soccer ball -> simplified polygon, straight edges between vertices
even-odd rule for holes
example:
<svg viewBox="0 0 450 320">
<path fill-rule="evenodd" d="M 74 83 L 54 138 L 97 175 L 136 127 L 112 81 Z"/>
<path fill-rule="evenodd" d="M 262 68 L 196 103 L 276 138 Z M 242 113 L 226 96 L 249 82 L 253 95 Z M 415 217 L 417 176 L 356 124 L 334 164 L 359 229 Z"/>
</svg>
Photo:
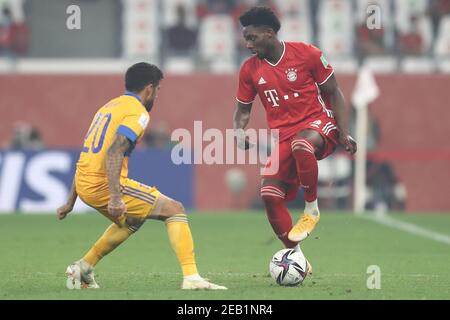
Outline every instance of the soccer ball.
<svg viewBox="0 0 450 320">
<path fill-rule="evenodd" d="M 307 264 L 306 259 L 302 253 L 298 252 L 293 249 L 282 249 L 275 253 L 272 258 L 269 265 L 269 269 L 271 277 L 276 281 L 276 283 L 282 286 L 294 286 L 298 285 L 303 282 L 307 274 Z"/>
</svg>

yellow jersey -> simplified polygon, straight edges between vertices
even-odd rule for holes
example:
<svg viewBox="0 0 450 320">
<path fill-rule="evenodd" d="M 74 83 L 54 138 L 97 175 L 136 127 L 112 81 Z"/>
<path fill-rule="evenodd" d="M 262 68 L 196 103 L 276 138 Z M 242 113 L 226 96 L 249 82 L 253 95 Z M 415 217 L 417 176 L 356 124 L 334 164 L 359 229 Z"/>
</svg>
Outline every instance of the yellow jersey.
<svg viewBox="0 0 450 320">
<path fill-rule="evenodd" d="M 120 134 L 125 136 L 130 140 L 131 144 L 130 148 L 125 154 L 121 171 L 121 180 L 127 178 L 128 174 L 128 157 L 143 135 L 150 118 L 149 114 L 136 94 L 127 91 L 125 94 L 110 101 L 98 110 L 93 119 L 85 137 L 84 144 L 77 165 L 77 170 L 76 174 L 78 178 L 83 177 L 84 183 L 92 184 L 107 183 L 106 160 L 108 150 L 115 138 L 116 134 Z"/>
</svg>

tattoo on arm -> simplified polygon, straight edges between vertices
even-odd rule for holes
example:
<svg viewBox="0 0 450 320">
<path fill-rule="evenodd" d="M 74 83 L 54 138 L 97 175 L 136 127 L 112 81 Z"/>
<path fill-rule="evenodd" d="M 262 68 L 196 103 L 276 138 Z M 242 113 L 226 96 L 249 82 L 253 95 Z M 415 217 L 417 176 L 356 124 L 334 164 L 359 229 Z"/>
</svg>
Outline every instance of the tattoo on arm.
<svg viewBox="0 0 450 320">
<path fill-rule="evenodd" d="M 131 144 L 129 140 L 125 136 L 117 134 L 114 141 L 108 150 L 106 162 L 106 166 L 108 181 L 109 190 L 111 195 L 120 196 L 120 176 L 124 154 L 129 148 Z"/>
</svg>

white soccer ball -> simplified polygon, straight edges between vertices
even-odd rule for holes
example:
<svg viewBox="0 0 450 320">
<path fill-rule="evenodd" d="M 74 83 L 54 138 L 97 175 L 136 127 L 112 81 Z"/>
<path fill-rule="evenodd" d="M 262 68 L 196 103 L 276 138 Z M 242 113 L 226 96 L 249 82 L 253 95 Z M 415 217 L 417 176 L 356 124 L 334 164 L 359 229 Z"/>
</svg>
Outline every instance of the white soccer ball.
<svg viewBox="0 0 450 320">
<path fill-rule="evenodd" d="M 294 286 L 298 285 L 303 282 L 307 274 L 307 264 L 306 259 L 302 253 L 298 252 L 293 249 L 282 249 L 275 253 L 272 258 L 269 265 L 269 269 L 271 277 L 276 281 L 276 283 L 282 286 Z"/>
<path fill-rule="evenodd" d="M 242 192 L 245 188 L 247 184 L 247 178 L 245 173 L 242 169 L 238 168 L 232 168 L 228 170 L 227 170 L 225 174 L 225 180 L 226 184 L 230 191 L 234 193 L 238 193 Z"/>
</svg>

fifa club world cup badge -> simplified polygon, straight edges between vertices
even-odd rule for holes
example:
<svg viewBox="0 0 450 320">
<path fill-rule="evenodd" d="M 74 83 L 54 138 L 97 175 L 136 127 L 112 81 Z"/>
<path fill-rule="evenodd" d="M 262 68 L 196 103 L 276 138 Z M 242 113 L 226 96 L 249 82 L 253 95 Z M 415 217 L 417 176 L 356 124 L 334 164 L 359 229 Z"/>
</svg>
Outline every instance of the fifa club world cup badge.
<svg viewBox="0 0 450 320">
<path fill-rule="evenodd" d="M 297 78 L 297 69 L 291 68 L 290 68 L 286 70 L 287 78 L 289 81 L 294 82 Z"/>
</svg>

